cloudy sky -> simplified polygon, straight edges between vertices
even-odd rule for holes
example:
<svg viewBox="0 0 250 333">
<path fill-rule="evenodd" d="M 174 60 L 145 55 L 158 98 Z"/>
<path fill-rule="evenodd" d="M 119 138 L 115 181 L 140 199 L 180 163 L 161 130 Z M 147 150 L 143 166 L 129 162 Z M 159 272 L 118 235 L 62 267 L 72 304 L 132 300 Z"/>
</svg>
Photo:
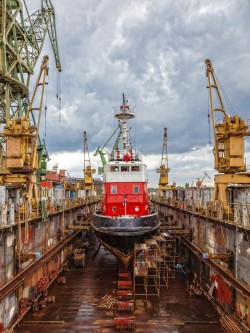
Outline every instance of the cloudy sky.
<svg viewBox="0 0 250 333">
<path fill-rule="evenodd" d="M 50 56 L 50 75 L 46 103 L 48 107 L 45 131 L 45 116 L 43 118 L 40 136 L 45 138 L 51 158 L 50 167 L 56 163 L 73 177 L 82 177 L 83 159 L 83 130 L 87 131 L 89 150 L 93 167 L 97 168 L 101 163 L 99 158 L 92 155 L 99 145 L 103 145 L 117 126 L 114 116 L 114 106 L 120 104 L 123 92 L 127 95 L 131 105 L 135 106 L 136 120 L 131 122 L 133 141 L 142 152 L 149 171 L 149 187 L 156 186 L 159 178 L 154 170 L 160 165 L 164 127 L 168 128 L 168 153 L 170 172 L 170 183 L 176 181 L 178 186 L 194 182 L 207 171 L 211 179 L 207 179 L 211 184 L 213 179 L 213 156 L 212 152 L 213 134 L 211 127 L 211 144 L 209 144 L 209 130 L 207 114 L 209 109 L 207 83 L 204 60 L 208 57 L 212 61 L 215 72 L 233 107 L 234 111 L 243 118 L 249 118 L 250 92 L 250 0 L 214 0 L 210 1 L 186 0 L 171 1 L 165 0 L 72 0 L 52 1 L 56 12 L 58 41 L 62 68 L 60 83 L 62 98 L 60 111 L 56 98 L 58 84 L 52 49 L 47 37 L 42 53 Z M 26 0 L 30 13 L 39 8 L 40 1 Z M 250 164 L 250 141 L 246 138 L 247 163 Z"/>
</svg>

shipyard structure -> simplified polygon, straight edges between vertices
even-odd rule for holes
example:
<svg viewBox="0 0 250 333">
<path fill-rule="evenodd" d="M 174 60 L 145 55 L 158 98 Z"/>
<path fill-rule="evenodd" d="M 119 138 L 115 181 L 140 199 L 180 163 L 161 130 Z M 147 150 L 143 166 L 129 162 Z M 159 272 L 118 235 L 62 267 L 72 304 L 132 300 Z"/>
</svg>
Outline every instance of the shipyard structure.
<svg viewBox="0 0 250 333">
<path fill-rule="evenodd" d="M 250 331 L 250 293 L 249 286 L 250 242 L 250 177 L 244 158 L 244 137 L 250 135 L 248 124 L 237 115 L 229 116 L 226 112 L 210 59 L 205 60 L 212 123 L 214 136 L 214 167 L 217 172 L 213 187 L 208 187 L 203 184 L 204 177 L 193 186 L 179 187 L 174 183 L 170 186 L 168 180 L 167 127 L 164 128 L 161 165 L 157 170 L 159 174 L 159 186 L 148 194 L 147 169 L 139 152 L 132 147 L 128 135 L 130 128 L 126 123 L 135 116 L 124 94 L 115 116 L 118 121 L 116 142 L 107 154 L 104 146 L 95 152 L 100 155 L 103 165 L 99 170 L 103 175 L 103 180 L 93 178 L 95 171 L 91 166 L 88 147 L 87 132 L 83 130 L 83 178 L 75 179 L 55 165 L 52 171 L 47 170 L 48 152 L 39 132 L 44 103 L 45 87 L 48 83 L 49 57 L 45 54 L 38 66 L 37 62 L 42 51 L 46 36 L 49 35 L 58 73 L 62 71 L 57 42 L 54 9 L 50 0 L 41 0 L 41 6 L 33 13 L 28 13 L 24 2 L 17 0 L 1 0 L 0 87 L 0 268 L 0 332 L 10 333 L 45 332 L 111 332 L 118 331 L 159 332 L 222 332 L 238 333 Z M 34 89 L 30 89 L 29 82 L 37 66 L 38 74 Z M 57 98 L 60 113 L 61 96 L 58 90 Z"/>
</svg>

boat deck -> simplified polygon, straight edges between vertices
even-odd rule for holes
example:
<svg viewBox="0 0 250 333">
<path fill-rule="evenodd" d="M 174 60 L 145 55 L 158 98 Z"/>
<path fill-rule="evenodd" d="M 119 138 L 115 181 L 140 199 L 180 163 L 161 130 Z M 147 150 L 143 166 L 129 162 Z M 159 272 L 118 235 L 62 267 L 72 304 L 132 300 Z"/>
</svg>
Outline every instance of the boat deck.
<svg viewBox="0 0 250 333">
<path fill-rule="evenodd" d="M 99 300 L 105 296 L 104 306 L 108 306 L 112 303 L 113 291 L 117 288 L 118 272 L 118 262 L 116 258 L 101 246 L 100 250 L 97 252 L 99 244 L 95 236 L 91 236 L 91 240 L 86 263 L 85 268 L 70 268 L 69 271 L 61 273 L 60 277 L 66 277 L 60 281 L 67 283 L 58 283 L 58 280 L 53 283 L 49 290 L 49 296 L 55 296 L 55 302 L 49 304 L 45 307 L 35 312 L 28 313 L 16 329 L 17 333 L 26 333 L 39 332 L 54 333 L 69 332 L 74 333 L 79 332 L 115 332 L 113 316 L 113 310 L 110 308 L 100 308 L 95 304 L 100 304 Z M 161 293 L 160 301 L 151 299 L 146 301 L 142 299 L 135 299 L 135 332 L 194 333 L 211 333 L 220 332 L 219 316 L 213 308 L 204 297 L 195 295 L 190 296 L 186 290 L 186 280 L 181 281 L 181 277 L 177 275 L 176 280 L 169 280 L 169 289 Z"/>
</svg>

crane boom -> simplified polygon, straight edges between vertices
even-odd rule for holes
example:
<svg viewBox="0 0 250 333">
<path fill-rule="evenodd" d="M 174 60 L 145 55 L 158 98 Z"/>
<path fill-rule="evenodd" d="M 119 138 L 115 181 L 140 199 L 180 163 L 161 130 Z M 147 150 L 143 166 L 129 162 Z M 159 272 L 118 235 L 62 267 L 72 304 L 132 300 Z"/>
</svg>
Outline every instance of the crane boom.
<svg viewBox="0 0 250 333">
<path fill-rule="evenodd" d="M 27 190 L 26 197 L 29 203 L 34 198 L 36 202 L 38 201 L 36 187 L 37 180 L 36 178 L 36 174 L 38 170 L 38 154 L 37 150 L 38 140 L 38 135 L 42 110 L 43 100 L 45 85 L 47 84 L 48 68 L 48 62 L 49 58 L 48 56 L 44 56 L 29 107 L 26 116 L 18 117 L 16 116 L 8 120 L 2 134 L 6 141 L 6 155 L 2 157 L 2 164 L 0 170 L 0 184 L 9 183 L 23 183 L 27 184 Z M 32 123 L 33 117 L 36 117 L 36 123 Z"/>
<path fill-rule="evenodd" d="M 114 157 L 118 149 L 118 146 L 121 138 L 122 132 L 121 124 L 120 123 L 118 127 L 120 130 L 117 137 L 113 147 L 112 150 L 111 154 L 111 158 L 115 158 Z"/>
<path fill-rule="evenodd" d="M 206 75 L 208 80 L 209 98 L 212 115 L 213 130 L 214 136 L 214 167 L 220 173 L 215 175 L 214 198 L 215 201 L 220 200 L 223 204 L 225 209 L 228 211 L 230 203 L 227 201 L 226 190 L 229 183 L 234 184 L 250 184 L 250 173 L 246 171 L 246 164 L 244 158 L 244 137 L 250 135 L 249 127 L 244 120 L 237 115 L 229 116 L 226 112 L 211 62 L 209 59 L 205 59 L 206 69 Z M 214 104 L 213 93 L 215 93 L 219 102 L 218 108 Z M 222 119 L 218 118 L 218 114 L 222 114 Z"/>
<path fill-rule="evenodd" d="M 43 0 L 42 3 L 42 9 L 41 11 L 43 14 L 44 19 L 46 23 L 50 40 L 51 44 L 54 54 L 56 66 L 56 67 L 60 73 L 62 70 L 59 53 L 58 45 L 57 41 L 56 24 L 54 7 L 53 6 L 51 0 Z"/>
<path fill-rule="evenodd" d="M 244 120 L 237 115 L 233 116 L 229 116 L 226 112 L 216 79 L 211 61 L 207 58 L 205 61 L 207 67 L 206 70 L 208 81 L 210 104 L 212 115 L 214 138 L 214 155 L 215 169 L 222 173 L 242 172 L 246 171 L 246 165 L 244 161 L 244 136 L 249 136 L 250 134 L 249 129 Z M 218 98 L 219 107 L 215 107 L 213 99 L 213 90 Z M 222 113 L 223 118 L 216 121 L 216 113 Z"/>
<path fill-rule="evenodd" d="M 33 69 L 37 61 L 41 52 L 45 39 L 47 32 L 49 36 L 52 48 L 54 55 L 56 67 L 60 73 L 62 71 L 57 40 L 56 26 L 55 19 L 55 12 L 51 0 L 41 0 L 41 8 L 30 15 L 26 18 L 25 23 L 27 37 L 27 41 L 29 49 L 30 64 Z M 27 8 L 26 6 L 27 14 L 28 12 Z"/>
<path fill-rule="evenodd" d="M 210 177 L 206 171 L 204 170 L 203 176 L 202 174 L 199 178 L 197 178 L 196 186 L 198 187 L 202 187 L 203 183 L 203 181 L 205 178 L 206 177 L 210 179 Z"/>
<path fill-rule="evenodd" d="M 159 182 L 159 190 L 164 190 L 168 189 L 168 174 L 170 170 L 168 167 L 168 161 L 167 142 L 167 128 L 164 128 L 163 142 L 162 147 L 162 154 L 161 163 L 160 167 L 156 170 L 158 174 L 159 173 L 160 173 Z"/>
<path fill-rule="evenodd" d="M 106 154 L 104 150 L 104 149 L 109 142 L 117 131 L 118 131 L 119 128 L 120 130 L 115 143 L 112 150 L 111 155 L 114 154 L 115 149 L 117 148 L 120 140 L 121 132 L 121 125 L 119 124 L 117 128 L 115 130 L 102 147 L 99 146 L 96 150 L 94 154 L 94 156 L 97 156 L 99 153 L 102 163 L 102 167 L 99 167 L 98 170 L 98 174 L 102 174 L 103 172 L 103 168 L 107 163 L 105 156 Z"/>
<path fill-rule="evenodd" d="M 90 191 L 90 194 L 92 194 L 94 187 L 93 174 L 94 174 L 96 170 L 91 168 L 89 153 L 88 146 L 87 136 L 87 132 L 85 130 L 84 133 L 84 170 L 83 168 L 84 176 L 84 184 L 83 186 L 84 190 L 89 191 Z"/>
</svg>

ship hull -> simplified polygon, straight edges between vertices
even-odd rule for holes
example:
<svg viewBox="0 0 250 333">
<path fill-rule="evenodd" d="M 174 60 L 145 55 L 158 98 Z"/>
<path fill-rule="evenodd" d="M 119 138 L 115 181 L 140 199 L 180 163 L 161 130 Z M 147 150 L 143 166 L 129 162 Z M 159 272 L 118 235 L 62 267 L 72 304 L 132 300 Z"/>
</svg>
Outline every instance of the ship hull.
<svg viewBox="0 0 250 333">
<path fill-rule="evenodd" d="M 96 213 L 94 213 L 92 219 L 91 225 L 96 235 L 99 240 L 111 253 L 115 255 L 125 268 L 127 268 L 133 259 L 134 253 L 134 243 L 139 243 L 144 242 L 145 239 L 149 238 L 153 235 L 156 234 L 160 224 L 159 218 L 157 213 L 152 214 L 139 217 L 124 217 L 114 218 Z"/>
</svg>

